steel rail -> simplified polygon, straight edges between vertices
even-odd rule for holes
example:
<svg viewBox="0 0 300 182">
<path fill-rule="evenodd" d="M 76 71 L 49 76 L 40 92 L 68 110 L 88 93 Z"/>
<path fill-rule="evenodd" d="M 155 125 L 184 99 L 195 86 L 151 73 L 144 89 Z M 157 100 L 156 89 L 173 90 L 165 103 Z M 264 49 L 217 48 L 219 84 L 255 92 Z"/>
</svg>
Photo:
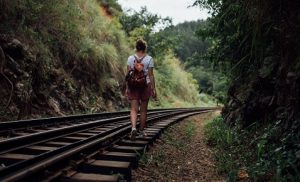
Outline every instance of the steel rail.
<svg viewBox="0 0 300 182">
<path fill-rule="evenodd" d="M 14 121 L 4 122 L 0 122 L 0 141 L 18 137 L 20 136 L 29 135 L 35 133 L 42 132 L 50 129 L 51 128 L 57 128 L 66 126 L 71 125 L 97 120 L 110 118 L 120 116 L 124 116 L 129 115 L 129 111 L 122 111 L 120 112 L 102 113 L 96 114 L 84 115 L 80 115 L 61 117 L 57 117 L 40 119 L 26 120 Z M 174 109 L 153 109 L 155 110 L 150 110 L 149 113 L 160 111 L 171 111 Z M 181 108 L 182 110 L 185 108 Z M 88 116 L 85 118 L 83 117 Z"/>
<path fill-rule="evenodd" d="M 0 154 L 6 153 L 12 150 L 13 150 L 37 143 L 39 143 L 45 140 L 48 140 L 52 138 L 56 138 L 69 133 L 78 132 L 95 127 L 97 127 L 105 124 L 112 123 L 124 120 L 127 120 L 131 117 L 127 115 L 127 116 L 116 117 L 112 118 L 104 119 L 78 124 L 68 126 L 54 129 L 42 132 L 34 133 L 28 135 L 10 138 L 3 140 L 0 141 Z M 149 114 L 150 116 L 154 114 L 161 113 L 171 112 L 174 110 L 161 110 L 163 111 L 150 112 Z"/>
<path fill-rule="evenodd" d="M 110 117 L 114 117 L 117 115 L 122 115 L 129 114 L 129 111 L 121 111 L 119 112 L 108 112 L 91 114 L 73 115 L 66 116 L 60 117 L 53 117 L 36 119 L 24 120 L 10 121 L 0 122 L 0 132 L 11 130 L 21 129 L 25 129 L 28 127 L 40 126 L 45 125 L 58 123 L 72 121 L 83 121 L 97 119 L 101 119 Z M 166 109 L 150 109 L 149 112 L 163 111 L 170 110 L 174 110 L 174 108 L 168 108 Z M 192 108 L 175 108 L 178 109 L 194 109 Z"/>
<path fill-rule="evenodd" d="M 58 178 L 64 178 L 64 177 L 68 172 L 66 171 L 72 170 L 73 167 L 67 166 L 61 170 L 51 173 L 51 175 L 44 178 L 43 179 L 42 181 L 44 182 L 57 181 L 60 179 Z M 109 149 L 111 147 L 107 146 L 109 147 L 103 147 L 99 152 L 99 149 L 95 151 L 92 150 L 90 153 L 85 153 L 86 155 L 87 156 L 82 159 L 78 159 L 76 162 L 76 166 L 80 166 L 81 165 L 85 162 L 96 157 L 98 155 L 102 153 L 102 151 Z M 198 111 L 194 112 L 181 116 L 179 117 L 181 118 L 177 118 L 175 122 L 173 122 L 173 124 L 177 122 L 178 121 L 191 116 L 208 112 L 213 111 L 211 110 L 206 110 L 202 111 Z M 121 140 L 125 138 L 123 137 L 115 138 L 121 131 L 117 131 L 117 132 L 111 134 L 105 138 L 103 138 L 104 141 L 109 140 L 112 138 L 114 138 L 114 143 L 116 143 Z M 130 132 L 131 128 L 130 126 L 126 129 L 125 133 L 128 132 L 126 133 Z M 155 123 L 151 123 L 149 127 L 154 126 Z M 96 144 L 95 144 L 96 146 L 98 145 Z"/>
<path fill-rule="evenodd" d="M 82 132 L 97 127 L 107 124 L 119 124 L 114 128 L 103 132 L 65 146 L 60 147 L 57 149 L 39 154 L 32 158 L 21 161 L 0 169 L 0 181 L 17 181 L 43 170 L 60 161 L 69 160 L 73 156 L 91 148 L 97 146 L 101 149 L 102 143 L 114 137 L 125 135 L 130 131 L 130 123 L 128 122 L 129 116 L 121 116 L 118 117 L 94 121 L 90 121 L 87 123 L 56 129 L 44 132 L 44 133 L 28 135 L 17 139 L 13 139 L 0 142 L 0 149 L 2 154 L 25 147 L 50 141 L 80 132 Z M 215 108 L 194 108 L 190 109 L 182 108 L 180 109 L 166 109 L 152 112 L 149 116 L 148 122 L 153 122 L 162 119 L 182 114 L 187 114 L 192 115 L 204 111 L 215 110 Z M 21 145 L 18 148 L 13 146 L 17 144 Z M 3 147 L 11 147 L 8 149 Z"/>
<path fill-rule="evenodd" d="M 118 134 L 125 132 L 126 134 L 130 128 L 130 124 L 126 123 L 121 126 L 105 132 L 71 144 L 52 151 L 47 152 L 37 156 L 31 159 L 26 160 L 0 170 L 1 181 L 13 181 L 20 180 L 25 177 L 40 170 L 44 169 L 55 162 L 62 159 L 66 159 L 68 156 L 73 155 L 77 153 L 82 150 L 100 143 L 105 141 L 109 138 Z M 156 119 L 160 119 L 182 113 L 186 112 L 188 111 L 178 111 L 180 112 L 164 113 L 159 115 L 155 117 L 150 118 L 149 121 L 150 123 Z M 15 173 L 11 176 L 6 176 L 13 171 Z M 34 165 L 30 167 L 30 165 Z"/>
</svg>

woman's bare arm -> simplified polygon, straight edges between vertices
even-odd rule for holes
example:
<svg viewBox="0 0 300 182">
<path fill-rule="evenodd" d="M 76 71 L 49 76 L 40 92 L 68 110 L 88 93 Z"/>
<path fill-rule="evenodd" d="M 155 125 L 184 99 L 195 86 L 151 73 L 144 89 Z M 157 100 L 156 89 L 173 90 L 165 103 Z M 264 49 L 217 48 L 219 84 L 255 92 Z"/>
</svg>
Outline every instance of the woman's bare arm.
<svg viewBox="0 0 300 182">
<path fill-rule="evenodd" d="M 149 70 L 149 76 L 151 85 L 154 90 L 155 88 L 155 80 L 153 68 L 149 68 L 148 72 Z"/>
<path fill-rule="evenodd" d="M 127 65 L 127 74 L 131 70 L 131 67 L 129 65 Z M 126 92 L 128 91 L 128 82 L 126 81 Z M 127 93 L 126 94 L 127 94 Z"/>
<path fill-rule="evenodd" d="M 153 68 L 149 68 L 148 73 L 149 71 L 148 75 L 149 73 L 150 82 L 153 92 L 153 96 L 155 99 L 156 95 L 156 89 L 155 80 Z"/>
</svg>

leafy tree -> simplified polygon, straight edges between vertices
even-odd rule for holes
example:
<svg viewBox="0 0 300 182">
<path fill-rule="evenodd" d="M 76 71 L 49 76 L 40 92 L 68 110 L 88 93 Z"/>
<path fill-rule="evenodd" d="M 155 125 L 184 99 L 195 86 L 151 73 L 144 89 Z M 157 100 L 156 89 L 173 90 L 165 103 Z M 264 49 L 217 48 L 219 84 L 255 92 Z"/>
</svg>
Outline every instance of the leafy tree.
<svg viewBox="0 0 300 182">
<path fill-rule="evenodd" d="M 196 0 L 195 5 L 209 9 L 213 15 L 208 21 L 208 26 L 198 32 L 198 35 L 212 40 L 212 44 L 207 57 L 220 70 L 229 77 L 230 83 L 228 95 L 223 112 L 224 121 L 231 126 L 237 131 L 248 138 L 254 138 L 251 147 L 257 146 L 258 157 L 244 165 L 250 173 L 253 181 L 299 181 L 299 167 L 300 161 L 296 153 L 300 151 L 299 140 L 300 117 L 299 112 L 300 104 L 299 100 L 300 76 L 300 38 L 299 34 L 300 28 L 300 2 L 296 0 L 285 1 L 281 0 L 254 0 L 250 1 L 244 0 L 239 1 L 233 0 Z M 243 154 L 237 158 L 243 158 Z"/>
<path fill-rule="evenodd" d="M 212 44 L 210 40 L 203 40 L 196 34 L 199 29 L 207 28 L 207 22 L 203 20 L 199 20 L 197 21 L 185 22 L 177 25 L 168 27 L 153 35 L 161 35 L 158 40 L 158 41 L 166 42 L 166 40 L 174 39 L 173 44 L 170 40 L 168 48 L 172 50 L 175 54 L 184 64 L 186 69 L 193 74 L 193 76 L 197 81 L 200 88 L 200 92 L 206 93 L 214 96 L 218 95 L 219 100 L 223 102 L 226 94 L 227 88 L 226 86 L 222 87 L 219 87 L 220 83 L 227 81 L 226 77 L 222 76 L 218 71 L 213 68 L 213 65 L 210 59 L 206 57 L 206 54 Z"/>
<path fill-rule="evenodd" d="M 132 31 L 137 28 L 141 28 L 150 29 L 150 31 L 152 31 L 155 25 L 159 22 L 160 18 L 158 15 L 150 13 L 147 9 L 146 7 L 142 7 L 140 11 L 139 12 L 133 11 L 134 12 L 130 15 L 126 14 L 124 14 L 120 17 L 120 21 L 123 26 L 123 28 L 128 36 L 129 36 Z M 131 9 L 128 13 L 131 13 L 132 11 Z"/>
<path fill-rule="evenodd" d="M 161 41 L 154 41 L 156 40 L 160 38 L 161 38 L 161 36 L 157 34 L 155 34 L 155 32 L 159 32 L 160 30 L 170 26 L 172 25 L 172 20 L 169 18 L 163 18 L 155 14 L 150 13 L 147 9 L 146 7 L 142 7 L 140 11 L 134 11 L 130 10 L 129 12 L 125 13 L 119 18 L 124 30 L 129 37 L 130 37 L 130 41 L 132 45 L 133 46 L 136 40 L 140 38 L 142 38 L 148 42 L 149 42 L 149 49 L 148 51 L 154 56 L 156 56 L 156 53 L 162 52 L 167 50 L 166 45 L 166 43 L 169 47 L 174 42 L 170 43 L 167 39 L 165 42 Z"/>
</svg>

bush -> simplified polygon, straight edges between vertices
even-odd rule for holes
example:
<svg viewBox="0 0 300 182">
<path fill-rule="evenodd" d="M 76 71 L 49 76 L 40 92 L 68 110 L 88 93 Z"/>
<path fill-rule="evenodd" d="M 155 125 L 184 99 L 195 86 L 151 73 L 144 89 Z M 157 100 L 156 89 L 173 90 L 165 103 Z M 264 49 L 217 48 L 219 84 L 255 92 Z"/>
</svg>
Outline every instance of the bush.
<svg viewBox="0 0 300 182">
<path fill-rule="evenodd" d="M 30 98 L 34 99 L 35 95 L 40 95 L 43 100 L 38 102 L 47 104 L 50 97 L 54 97 L 62 102 L 57 102 L 60 108 L 67 113 L 88 112 L 92 110 L 94 112 L 99 112 L 107 109 L 106 104 L 106 100 L 120 100 L 119 82 L 123 82 L 125 71 L 126 60 L 130 51 L 128 40 L 117 19 L 106 13 L 105 8 L 101 7 L 97 0 L 91 0 L 87 1 L 83 0 L 68 0 L 64 1 L 56 0 L 49 1 L 33 0 L 14 0 L 6 1 L 0 2 L 0 14 L 1 20 L 0 29 L 1 39 L 3 34 L 19 40 L 26 48 L 26 52 L 30 52 L 34 61 L 28 65 L 29 80 L 33 79 L 32 83 L 29 82 L 33 88 Z M 123 103 L 117 102 L 112 106 L 121 107 Z M 44 110 L 35 112 L 46 112 Z M 32 103 L 30 100 L 25 103 Z M 17 102 L 18 97 L 14 97 Z M 106 81 L 111 79 L 115 81 Z"/>
<path fill-rule="evenodd" d="M 299 168 L 297 166 L 299 161 L 297 152 L 299 148 L 289 146 L 293 143 L 299 143 L 299 135 L 288 134 L 288 135 L 281 138 L 282 143 L 278 143 L 274 140 L 280 129 L 279 125 L 275 126 L 270 125 L 264 126 L 253 125 L 243 130 L 236 126 L 232 128 L 225 124 L 222 117 L 217 117 L 217 118 L 205 125 L 205 135 L 207 144 L 213 147 L 215 151 L 215 157 L 217 161 L 217 166 L 219 171 L 227 174 L 228 180 L 231 181 L 235 181 L 241 178 L 240 174 L 242 170 L 252 181 L 298 181 L 300 178 Z"/>
<path fill-rule="evenodd" d="M 156 85 L 159 98 L 159 103 L 155 103 L 164 107 L 182 107 L 195 106 L 200 105 L 199 101 L 198 86 L 196 82 L 197 81 L 192 78 L 191 74 L 186 72 L 183 68 L 183 66 L 178 59 L 174 57 L 175 56 L 171 53 L 165 55 L 162 59 L 159 59 L 155 61 L 156 66 L 155 71 Z M 151 103 L 152 108 L 154 105 L 154 103 Z"/>
<path fill-rule="evenodd" d="M 50 54 L 41 56 L 47 57 L 51 56 L 50 60 L 58 56 L 66 69 L 72 69 L 74 65 L 83 65 L 77 67 L 78 71 L 91 72 L 89 77 L 96 85 L 103 77 L 102 73 L 116 78 L 120 78 L 120 73 L 123 73 L 125 63 L 123 58 L 128 56 L 129 50 L 125 35 L 120 29 L 120 25 L 115 21 L 101 14 L 102 10 L 96 0 L 86 1 L 82 0 L 74 1 L 61 1 L 57 0 L 51 1 L 44 1 L 32 0 L 28 1 L 12 0 L 7 5 L 9 10 L 3 12 L 10 17 L 5 20 L 6 26 L 10 27 L 10 30 L 6 30 L 1 26 L 1 33 L 10 33 L 13 29 L 17 29 L 16 35 L 26 42 L 30 42 L 34 49 L 39 52 L 41 47 L 48 49 Z M 17 12 L 21 12 L 22 19 L 19 19 Z M 16 6 L 12 5 L 19 4 Z"/>
</svg>

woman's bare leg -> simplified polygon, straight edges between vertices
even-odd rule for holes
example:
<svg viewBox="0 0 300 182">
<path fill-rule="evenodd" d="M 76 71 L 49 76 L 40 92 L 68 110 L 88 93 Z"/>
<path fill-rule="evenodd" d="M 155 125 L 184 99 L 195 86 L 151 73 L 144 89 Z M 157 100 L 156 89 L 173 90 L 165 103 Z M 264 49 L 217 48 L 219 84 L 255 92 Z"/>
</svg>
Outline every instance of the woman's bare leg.
<svg viewBox="0 0 300 182">
<path fill-rule="evenodd" d="M 141 101 L 141 105 L 140 112 L 141 116 L 140 117 L 140 123 L 141 121 L 140 129 L 142 130 L 146 127 L 147 113 L 148 104 L 148 100 L 144 101 Z"/>
<path fill-rule="evenodd" d="M 137 119 L 138 109 L 139 104 L 138 100 L 131 100 L 131 110 L 130 114 L 131 120 L 132 128 L 136 128 Z"/>
</svg>

